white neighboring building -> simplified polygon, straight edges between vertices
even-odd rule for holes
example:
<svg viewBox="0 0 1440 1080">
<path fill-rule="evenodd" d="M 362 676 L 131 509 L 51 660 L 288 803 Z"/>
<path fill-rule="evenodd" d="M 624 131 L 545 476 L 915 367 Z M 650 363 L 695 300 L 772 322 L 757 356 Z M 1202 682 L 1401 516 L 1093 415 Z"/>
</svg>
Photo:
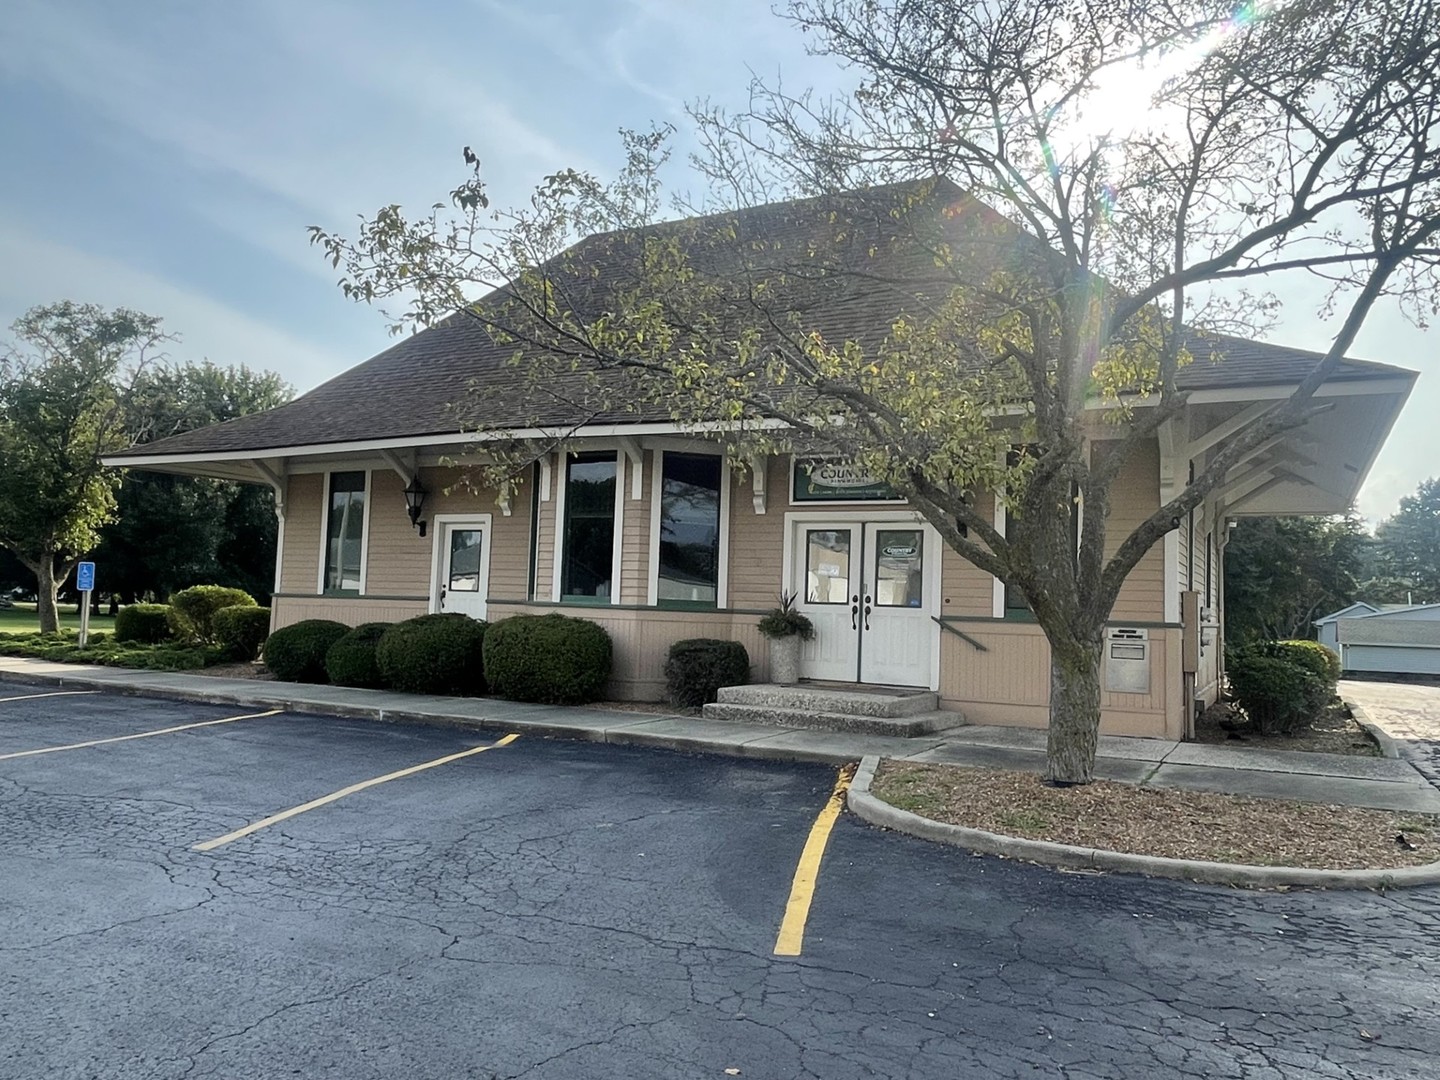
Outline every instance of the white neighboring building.
<svg viewBox="0 0 1440 1080">
<path fill-rule="evenodd" d="M 1404 605 L 1376 605 L 1359 602 L 1316 621 L 1319 641 L 1339 654 L 1344 672 L 1355 674 L 1395 674 L 1440 676 L 1440 604 Z"/>
</svg>

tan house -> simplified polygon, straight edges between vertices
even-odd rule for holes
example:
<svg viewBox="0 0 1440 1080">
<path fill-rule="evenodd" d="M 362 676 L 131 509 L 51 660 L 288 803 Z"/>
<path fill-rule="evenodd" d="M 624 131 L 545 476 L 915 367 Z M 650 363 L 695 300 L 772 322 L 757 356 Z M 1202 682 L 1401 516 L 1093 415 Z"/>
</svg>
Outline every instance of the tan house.
<svg viewBox="0 0 1440 1080">
<path fill-rule="evenodd" d="M 542 457 L 507 497 L 467 491 L 441 462 L 483 450 L 484 436 L 461 430 L 448 406 L 467 384 L 503 402 L 509 355 L 474 320 L 459 314 L 396 345 L 283 407 L 135 448 L 107 459 L 111 465 L 270 484 L 282 525 L 272 614 L 276 628 L 313 616 L 354 624 L 452 610 L 495 621 L 520 612 L 564 610 L 603 624 L 615 642 L 613 698 L 652 701 L 662 696 L 665 652 L 672 641 L 700 636 L 736 639 L 749 649 L 758 682 L 767 676 L 767 650 L 755 623 L 782 590 L 797 592 L 818 633 L 801 660 L 803 678 L 926 688 L 974 722 L 1042 727 L 1046 720 L 1049 677 L 1047 643 L 1027 612 L 1008 603 L 1004 585 L 955 555 L 904 501 L 842 461 L 807 462 L 780 455 L 732 470 L 716 443 L 658 417 L 603 417 L 573 430 L 567 417 L 510 436 L 545 438 L 567 431 L 562 451 Z M 1113 613 L 1106 653 L 1103 731 L 1182 738 L 1195 702 L 1214 701 L 1220 676 L 1221 564 L 1228 520 L 1244 515 L 1343 513 L 1349 508 L 1417 376 L 1393 366 L 1350 360 L 1316 395 L 1333 407 L 1304 427 L 1259 447 L 1214 496 L 1151 550 L 1128 579 Z M 1182 369 L 1189 409 L 1136 458 L 1114 491 L 1110 535 L 1115 545 L 1212 451 L 1290 391 L 1319 359 L 1314 353 L 1234 339 L 1208 338 L 1220 360 Z M 1003 530 L 1004 512 L 991 499 L 987 510 Z M 415 525 L 406 507 L 423 493 Z"/>
</svg>

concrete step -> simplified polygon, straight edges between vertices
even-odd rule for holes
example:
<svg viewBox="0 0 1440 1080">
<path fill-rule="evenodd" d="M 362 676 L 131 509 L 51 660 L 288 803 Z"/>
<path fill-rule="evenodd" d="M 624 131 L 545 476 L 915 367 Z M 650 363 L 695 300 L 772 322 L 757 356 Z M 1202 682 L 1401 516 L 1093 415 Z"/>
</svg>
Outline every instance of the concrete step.
<svg viewBox="0 0 1440 1080">
<path fill-rule="evenodd" d="M 705 719 L 793 728 L 894 736 L 907 738 L 923 736 L 965 724 L 963 715 L 956 712 L 934 710 L 897 717 L 828 712 L 763 705 L 749 705 L 718 702 L 704 706 L 703 715 Z"/>
<path fill-rule="evenodd" d="M 780 710 L 888 718 L 899 718 L 933 712 L 938 709 L 938 696 L 935 692 L 918 690 L 842 689 L 801 685 L 751 684 L 719 688 L 718 704 L 770 708 Z"/>
</svg>

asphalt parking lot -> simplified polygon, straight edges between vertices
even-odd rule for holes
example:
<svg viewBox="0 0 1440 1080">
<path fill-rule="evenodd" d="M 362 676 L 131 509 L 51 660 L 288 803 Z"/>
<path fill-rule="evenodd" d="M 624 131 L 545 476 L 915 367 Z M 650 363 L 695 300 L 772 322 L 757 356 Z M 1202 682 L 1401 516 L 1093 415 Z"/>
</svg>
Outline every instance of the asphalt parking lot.
<svg viewBox="0 0 1440 1080">
<path fill-rule="evenodd" d="M 95 694 L 63 696 L 0 682 L 0 1077 L 691 1078 L 902 1078 L 1434 1077 L 1440 1046 L 1440 891 L 1250 893 L 1138 879 L 1061 873 L 940 848 L 839 817 L 820 866 L 799 956 L 774 955 L 804 849 L 837 779 L 834 768 L 624 748 L 452 730 L 279 714 L 230 720 L 242 710 Z"/>
</svg>

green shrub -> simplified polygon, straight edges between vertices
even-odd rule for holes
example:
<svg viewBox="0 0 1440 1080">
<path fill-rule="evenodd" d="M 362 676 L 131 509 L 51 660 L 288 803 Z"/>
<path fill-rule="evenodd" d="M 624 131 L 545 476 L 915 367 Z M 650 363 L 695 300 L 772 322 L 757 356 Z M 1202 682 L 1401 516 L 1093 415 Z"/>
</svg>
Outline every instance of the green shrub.
<svg viewBox="0 0 1440 1080">
<path fill-rule="evenodd" d="M 558 614 L 513 616 L 491 627 L 484 645 L 485 676 L 494 694 L 515 700 L 562 704 L 577 704 L 595 700 L 602 694 L 610 675 L 612 654 L 611 639 L 603 628 L 587 620 Z"/>
<path fill-rule="evenodd" d="M 224 608 L 216 612 L 213 619 L 215 643 L 228 658 L 239 661 L 252 661 L 256 659 L 269 633 L 271 610 L 267 607 L 245 606 L 238 605 Z"/>
<path fill-rule="evenodd" d="M 363 688 L 379 688 L 387 685 L 377 659 L 377 646 L 381 638 L 394 624 L 386 622 L 373 622 L 359 625 L 337 640 L 329 649 L 326 655 L 325 665 L 330 682 L 336 685 Z"/>
<path fill-rule="evenodd" d="M 1342 673 L 1340 657 L 1333 651 L 1316 640 L 1286 640 L 1267 644 L 1264 648 L 1272 655 L 1279 656 L 1304 666 L 1334 690 Z"/>
<path fill-rule="evenodd" d="M 702 638 L 677 641 L 670 647 L 665 668 L 667 700 L 680 707 L 698 707 L 717 700 L 717 692 L 720 687 L 743 684 L 748 680 L 750 661 L 746 648 L 739 642 Z"/>
<path fill-rule="evenodd" d="M 256 600 L 243 590 L 213 585 L 201 585 L 182 590 L 171 597 L 169 618 L 172 631 L 177 639 L 208 644 L 216 644 L 214 621 L 217 611 L 236 606 L 256 607 Z"/>
<path fill-rule="evenodd" d="M 1321 715 L 1330 701 L 1332 690 L 1310 667 L 1286 655 L 1271 655 L 1264 646 L 1233 653 L 1226 668 L 1233 698 L 1262 735 L 1293 735 Z"/>
<path fill-rule="evenodd" d="M 325 661 L 329 648 L 349 631 L 349 627 L 336 621 L 321 619 L 309 619 L 278 629 L 266 639 L 264 650 L 265 665 L 279 680 L 291 682 L 325 683 L 327 679 Z"/>
<path fill-rule="evenodd" d="M 114 627 L 115 641 L 122 642 L 155 643 L 171 638 L 169 619 L 170 609 L 168 605 L 143 603 L 124 606 L 117 612 Z"/>
<path fill-rule="evenodd" d="M 419 616 L 393 625 L 381 637 L 376 648 L 376 659 L 387 686 L 404 692 L 434 694 L 479 695 L 486 690 L 482 651 L 488 623 L 456 613 Z"/>
</svg>

